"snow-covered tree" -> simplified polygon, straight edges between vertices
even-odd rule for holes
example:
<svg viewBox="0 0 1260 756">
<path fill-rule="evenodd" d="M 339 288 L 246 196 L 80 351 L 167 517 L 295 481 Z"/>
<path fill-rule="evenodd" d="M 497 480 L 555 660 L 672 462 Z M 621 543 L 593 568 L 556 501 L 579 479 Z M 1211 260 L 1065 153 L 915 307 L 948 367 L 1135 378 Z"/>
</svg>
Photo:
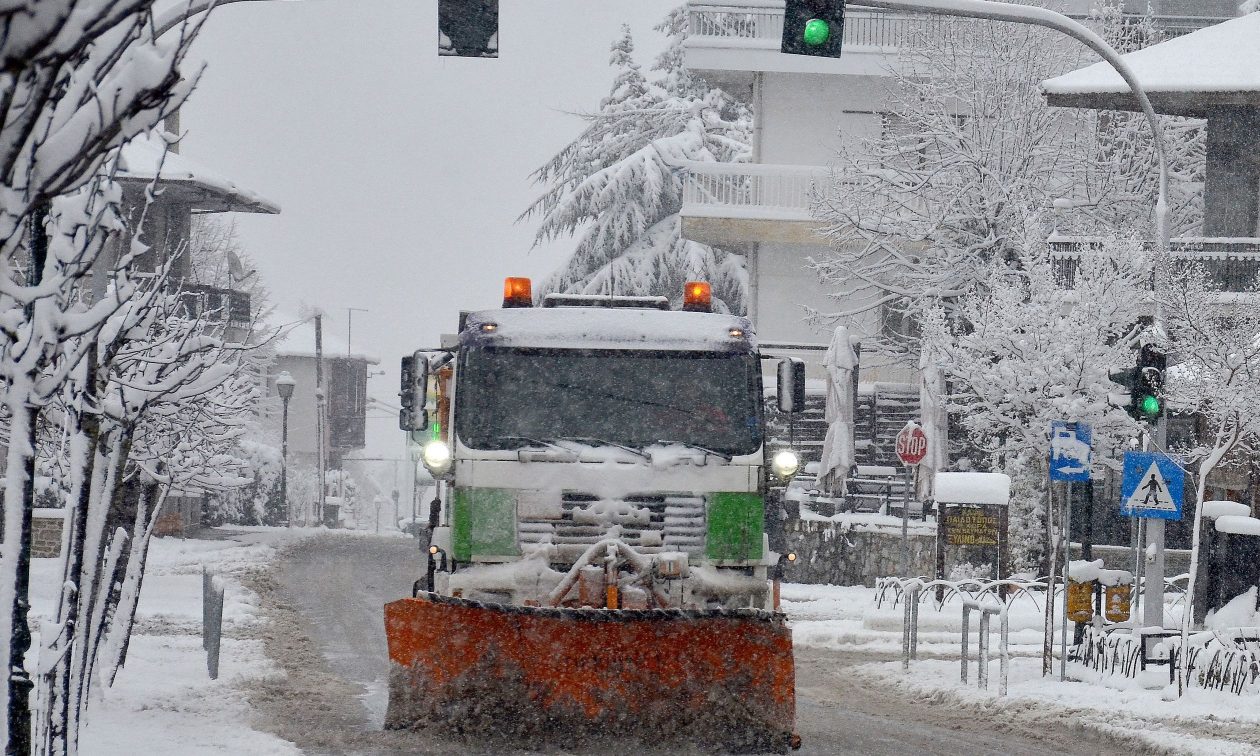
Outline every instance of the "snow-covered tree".
<svg viewBox="0 0 1260 756">
<path fill-rule="evenodd" d="M 1034 223 L 1016 246 L 1018 257 L 991 270 L 950 312 L 939 306 L 925 314 L 923 337 L 954 387 L 948 402 L 974 445 L 989 453 L 994 464 L 1007 470 L 1018 483 L 1011 514 L 1013 555 L 1020 569 L 1029 569 L 1041 556 L 1045 515 L 1044 492 L 1028 480 L 1043 474 L 1050 449 L 1049 426 L 1053 419 L 1092 425 L 1096 465 L 1114 468 L 1124 440 L 1136 430 L 1132 420 L 1111 396 L 1122 389 L 1109 379 L 1109 372 L 1133 361 L 1133 347 L 1141 331 L 1136 315 L 1149 309 L 1147 260 L 1137 243 L 1112 240 L 1080 256 L 1070 289 L 1056 274 Z"/>
<path fill-rule="evenodd" d="M 64 585 L 54 624 L 44 627 L 38 747 L 44 752 L 75 753 L 79 726 L 87 701 L 86 691 L 101 681 L 97 666 L 104 661 L 105 682 L 111 682 L 124 653 L 143 574 L 149 539 L 164 501 L 172 491 L 242 485 L 239 459 L 233 455 L 239 436 L 253 421 L 255 378 L 243 368 L 242 347 L 222 341 L 220 326 L 189 315 L 178 292 L 167 292 L 165 273 L 120 308 L 98 333 L 85 337 L 92 347 L 63 391 L 63 401 L 54 408 L 71 431 L 68 460 L 73 482 L 69 496 L 68 547 L 63 555 Z"/>
<path fill-rule="evenodd" d="M 107 240 L 122 228 L 121 191 L 107 171 L 107 162 L 123 142 L 152 128 L 182 100 L 195 84 L 195 77 L 183 77 L 178 69 L 197 29 L 186 29 L 164 41 L 156 40 L 151 11 L 154 0 L 13 0 L 0 3 L 0 209 L 0 370 L 8 432 L 3 540 L 0 544 L 0 669 L 8 670 L 8 684 L 0 687 L 0 701 L 9 715 L 0 721 L 0 738 L 11 753 L 30 751 L 29 681 L 22 658 L 30 642 L 26 595 L 38 409 L 59 395 L 67 379 L 83 362 L 95 332 L 136 291 L 129 269 L 133 253 L 125 248 L 112 265 L 101 261 Z M 108 281 L 107 296 L 86 304 L 81 283 L 89 273 Z"/>
<path fill-rule="evenodd" d="M 598 112 L 583 116 L 588 125 L 580 135 L 532 175 L 546 190 L 520 218 L 540 217 L 537 243 L 575 234 L 579 241 L 568 261 L 540 285 L 540 292 L 637 295 L 665 295 L 679 300 L 685 280 L 706 280 L 712 284 L 716 308 L 743 313 L 747 294 L 747 277 L 742 256 L 682 238 L 679 212 L 683 200 L 679 161 L 737 161 L 747 157 L 752 119 L 747 106 L 693 77 L 682 65 L 680 47 L 685 31 L 685 15 L 680 8 L 656 28 L 669 36 L 671 43 L 654 68 L 662 73 L 658 80 L 647 82 L 633 56 L 633 44 L 628 26 L 613 45 L 610 61 L 616 72 L 610 94 L 601 101 Z"/>
<path fill-rule="evenodd" d="M 1196 414 L 1206 431 L 1202 444 L 1186 453 L 1189 467 L 1195 471 L 1195 497 L 1190 574 L 1181 638 L 1184 646 L 1194 614 L 1193 598 L 1199 571 L 1199 552 L 1203 522 L 1202 511 L 1211 474 L 1260 439 L 1260 415 L 1255 411 L 1260 404 L 1260 310 L 1255 303 L 1260 294 L 1260 281 L 1241 293 L 1225 293 L 1201 265 L 1161 266 L 1159 297 L 1162 303 L 1164 338 L 1159 343 L 1170 357 L 1171 368 L 1167 372 L 1168 405 L 1172 410 Z M 1188 659 L 1183 653 L 1179 673 L 1179 685 L 1185 687 Z"/>
<path fill-rule="evenodd" d="M 1134 118 L 1046 106 L 1039 83 L 1082 64 L 1081 51 L 1045 30 L 1007 24 L 949 21 L 937 24 L 901 49 L 890 77 L 890 97 L 881 132 L 870 137 L 842 137 L 830 182 L 813 204 L 831 248 L 814 262 L 818 273 L 844 307 L 819 318 L 841 320 L 875 310 L 894 320 L 918 318 L 918 304 L 946 303 L 982 284 L 993 269 L 1018 256 L 1026 217 L 1048 213 L 1055 200 L 1064 200 L 1080 210 L 1061 220 L 1061 231 L 1149 235 L 1154 159 L 1144 123 Z M 913 328 L 883 334 L 894 352 L 915 349 Z M 1174 200 L 1174 220 L 1187 215 Z"/>
</svg>

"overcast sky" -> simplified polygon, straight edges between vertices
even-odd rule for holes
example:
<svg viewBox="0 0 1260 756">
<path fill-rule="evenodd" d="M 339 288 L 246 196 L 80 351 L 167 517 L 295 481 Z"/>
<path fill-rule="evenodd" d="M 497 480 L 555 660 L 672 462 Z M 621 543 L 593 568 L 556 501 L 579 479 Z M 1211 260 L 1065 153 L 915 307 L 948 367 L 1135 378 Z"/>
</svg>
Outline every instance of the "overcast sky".
<svg viewBox="0 0 1260 756">
<path fill-rule="evenodd" d="M 607 51 L 623 22 L 631 25 L 645 73 L 664 42 L 651 28 L 682 0 L 501 0 L 500 57 L 496 60 L 437 57 L 435 0 L 305 0 L 233 4 L 215 10 L 193 52 L 207 64 L 201 82 L 182 112 L 183 153 L 281 205 L 280 216 L 236 214 L 239 236 L 281 310 L 296 314 L 303 303 L 326 311 L 326 327 L 344 341 L 348 306 L 369 310 L 353 314 L 353 346 L 379 356 L 386 375 L 369 378 L 369 395 L 396 402 L 398 359 L 404 352 L 438 343 L 439 333 L 455 331 L 458 310 L 499 306 L 505 275 L 543 276 L 573 248 L 570 240 L 529 251 L 537 221 L 514 222 L 540 190 L 527 176 L 578 133 L 582 123 L 570 113 L 593 111 L 612 83 Z M 394 418 L 373 411 L 368 420 L 369 454 L 397 456 L 403 443 Z"/>
</svg>

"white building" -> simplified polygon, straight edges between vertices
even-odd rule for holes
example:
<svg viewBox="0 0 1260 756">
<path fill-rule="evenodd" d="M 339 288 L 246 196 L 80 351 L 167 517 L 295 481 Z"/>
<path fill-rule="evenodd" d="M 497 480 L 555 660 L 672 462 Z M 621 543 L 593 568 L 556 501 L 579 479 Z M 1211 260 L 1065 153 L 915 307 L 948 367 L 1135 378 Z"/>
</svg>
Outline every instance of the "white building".
<svg viewBox="0 0 1260 756">
<path fill-rule="evenodd" d="M 876 136 L 886 127 L 891 75 L 900 47 L 948 22 L 942 17 L 893 12 L 850 5 L 845 13 L 843 53 L 839 59 L 782 54 L 780 50 L 784 16 L 783 0 L 691 0 L 688 5 L 689 35 L 686 41 L 686 66 L 707 80 L 752 104 L 754 123 L 751 163 L 743 164 L 688 164 L 681 226 L 685 237 L 745 253 L 750 281 L 749 312 L 764 350 L 805 358 L 811 378 L 821 378 L 821 346 L 829 342 L 834 324 L 847 325 L 856 339 L 871 338 L 885 329 L 884 314 L 875 308 L 839 323 L 811 322 L 806 314 L 854 311 L 862 302 L 835 300 L 810 267 L 810 259 L 825 257 L 826 246 L 808 209 L 815 184 L 826 178 L 842 132 L 848 137 Z M 892 439 L 908 417 L 918 416 L 918 378 L 912 365 L 883 363 L 871 355 L 862 355 L 855 418 L 858 464 L 893 465 Z M 1236 0 L 1123 0 L 1125 13 L 1145 14 L 1149 9 L 1164 32 L 1174 37 L 1237 15 Z M 1089 15 L 1092 0 L 1064 0 L 1062 11 L 1079 18 Z M 816 394 L 808 414 L 797 426 L 822 422 L 821 396 Z"/>
<path fill-rule="evenodd" d="M 749 314 L 763 343 L 827 343 L 830 326 L 805 321 L 806 307 L 825 313 L 851 309 L 854 303 L 834 301 L 808 266 L 808 260 L 826 251 L 807 209 L 811 189 L 826 173 L 841 132 L 852 136 L 877 135 L 884 126 L 890 67 L 896 65 L 898 48 L 914 36 L 943 23 L 941 17 L 914 15 L 849 5 L 845 17 L 843 54 L 839 59 L 787 55 L 780 52 L 784 7 L 782 0 L 692 0 L 688 5 L 690 33 L 686 43 L 686 65 L 709 81 L 751 102 L 755 119 L 751 164 L 690 164 L 682 211 L 684 236 L 698 241 L 742 249 L 747 255 L 751 290 Z M 1170 35 L 1184 33 L 1236 15 L 1235 0 L 1152 0 L 1151 6 L 1161 27 Z M 863 365 L 863 381 L 913 379 L 904 369 Z M 882 325 L 877 311 L 845 323 L 859 336 L 876 334 Z M 1091 0 L 1065 0 L 1065 12 L 1080 17 L 1089 13 Z M 1127 4 L 1125 11 L 1144 12 L 1148 2 Z"/>
</svg>

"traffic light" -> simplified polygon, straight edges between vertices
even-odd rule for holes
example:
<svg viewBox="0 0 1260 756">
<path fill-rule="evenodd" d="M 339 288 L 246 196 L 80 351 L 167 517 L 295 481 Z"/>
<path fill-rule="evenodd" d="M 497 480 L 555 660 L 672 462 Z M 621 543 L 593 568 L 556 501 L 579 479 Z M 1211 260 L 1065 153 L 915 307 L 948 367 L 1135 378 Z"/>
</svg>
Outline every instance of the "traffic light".
<svg viewBox="0 0 1260 756">
<path fill-rule="evenodd" d="M 499 0 L 438 0 L 439 55 L 470 57 L 498 57 L 498 28 Z"/>
<path fill-rule="evenodd" d="M 1127 400 L 1126 410 L 1135 420 L 1156 421 L 1164 412 L 1164 374 L 1166 367 L 1166 355 L 1151 345 L 1145 345 L 1140 348 L 1135 366 L 1109 375 L 1111 381 L 1124 387 Z"/>
<path fill-rule="evenodd" d="M 1153 345 L 1143 345 L 1139 352 L 1138 363 L 1135 375 L 1135 391 L 1133 395 L 1133 403 L 1140 419 L 1154 420 L 1163 414 L 1164 408 L 1164 377 L 1167 361 L 1166 355 Z"/>
<path fill-rule="evenodd" d="M 845 0 L 786 0 L 781 52 L 789 54 L 830 57 L 841 57 Z"/>
<path fill-rule="evenodd" d="M 422 352 L 418 351 L 401 359 L 400 399 L 400 429 L 406 431 L 423 431 L 428 427 L 427 396 L 428 374 L 428 365 L 427 356 Z"/>
</svg>

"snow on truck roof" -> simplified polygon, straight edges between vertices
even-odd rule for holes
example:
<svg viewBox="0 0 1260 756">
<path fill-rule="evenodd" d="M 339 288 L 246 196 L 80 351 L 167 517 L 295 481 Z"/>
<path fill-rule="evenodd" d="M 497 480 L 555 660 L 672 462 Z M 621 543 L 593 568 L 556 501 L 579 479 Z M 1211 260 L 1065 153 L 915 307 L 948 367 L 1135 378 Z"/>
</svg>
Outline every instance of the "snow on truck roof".
<svg viewBox="0 0 1260 756">
<path fill-rule="evenodd" d="M 460 339 L 462 345 L 555 348 L 670 350 L 687 351 L 729 351 L 750 352 L 757 348 L 750 320 L 742 317 L 721 314 L 645 309 L 591 307 L 564 307 L 560 308 L 514 308 L 470 313 Z"/>
</svg>

